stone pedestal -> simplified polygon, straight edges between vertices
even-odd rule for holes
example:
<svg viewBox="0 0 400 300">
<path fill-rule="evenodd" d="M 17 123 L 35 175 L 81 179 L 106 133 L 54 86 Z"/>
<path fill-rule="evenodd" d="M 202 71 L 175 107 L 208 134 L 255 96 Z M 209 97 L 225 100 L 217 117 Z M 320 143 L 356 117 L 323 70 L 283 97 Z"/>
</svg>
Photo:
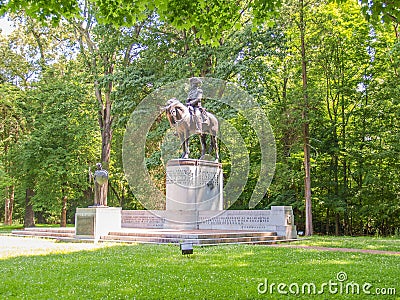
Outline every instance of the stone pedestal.
<svg viewBox="0 0 400 300">
<path fill-rule="evenodd" d="M 196 229 L 198 220 L 198 211 L 218 211 L 223 210 L 223 185 L 222 164 L 208 161 L 191 159 L 176 159 L 168 161 L 166 168 L 166 211 L 170 213 L 167 219 L 168 227 L 183 229 Z"/>
<path fill-rule="evenodd" d="M 97 242 L 100 238 L 100 237 L 106 235 L 111 231 L 116 231 L 121 229 L 121 213 L 122 209 L 113 207 L 91 207 L 87 208 L 77 208 L 75 218 L 75 237 L 79 239 L 92 239 Z"/>
<path fill-rule="evenodd" d="M 223 210 L 223 187 L 222 164 L 208 161 L 191 159 L 175 159 L 168 161 L 166 168 L 166 210 L 218 210 Z"/>
</svg>

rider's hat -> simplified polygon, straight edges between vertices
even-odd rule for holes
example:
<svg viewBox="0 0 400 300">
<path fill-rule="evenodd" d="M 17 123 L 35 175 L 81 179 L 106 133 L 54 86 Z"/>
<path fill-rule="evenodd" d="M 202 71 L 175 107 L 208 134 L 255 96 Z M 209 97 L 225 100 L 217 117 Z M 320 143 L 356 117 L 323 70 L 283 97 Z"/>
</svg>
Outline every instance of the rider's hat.
<svg viewBox="0 0 400 300">
<path fill-rule="evenodd" d="M 196 77 L 193 77 L 189 79 L 189 81 L 190 85 L 194 85 L 195 84 L 200 85 L 202 84 L 202 80 L 200 78 Z"/>
</svg>

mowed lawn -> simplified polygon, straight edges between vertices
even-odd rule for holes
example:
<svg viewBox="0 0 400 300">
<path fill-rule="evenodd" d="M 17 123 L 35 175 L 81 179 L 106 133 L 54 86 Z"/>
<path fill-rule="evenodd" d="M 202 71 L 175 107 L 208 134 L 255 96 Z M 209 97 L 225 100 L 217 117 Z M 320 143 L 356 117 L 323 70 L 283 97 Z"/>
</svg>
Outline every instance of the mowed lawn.
<svg viewBox="0 0 400 300">
<path fill-rule="evenodd" d="M 296 242 L 291 243 L 291 245 L 296 245 L 315 246 L 322 247 L 345 248 L 350 248 L 370 250 L 389 251 L 395 251 L 400 252 L 400 237 L 397 238 L 393 237 L 376 237 L 358 236 L 354 237 L 348 236 L 318 236 L 316 235 L 309 238 L 303 238 Z"/>
<path fill-rule="evenodd" d="M 0 259 L 0 299 L 311 299 L 400 299 L 400 255 L 384 255 L 340 252 L 252 245 L 233 245 L 210 247 L 194 247 L 194 255 L 186 256 L 181 255 L 178 245 L 111 245 L 103 248 L 69 253 L 58 253 L 46 255 L 21 256 Z"/>
</svg>

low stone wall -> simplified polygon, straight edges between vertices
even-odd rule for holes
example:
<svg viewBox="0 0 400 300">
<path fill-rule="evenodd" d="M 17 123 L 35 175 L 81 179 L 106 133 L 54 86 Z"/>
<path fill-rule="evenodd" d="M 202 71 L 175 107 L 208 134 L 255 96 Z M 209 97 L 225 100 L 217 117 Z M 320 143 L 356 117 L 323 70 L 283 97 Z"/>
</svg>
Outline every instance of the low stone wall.
<svg viewBox="0 0 400 300">
<path fill-rule="evenodd" d="M 276 232 L 280 236 L 284 236 L 289 239 L 293 239 L 297 238 L 296 226 L 294 224 L 294 218 L 291 206 L 272 206 L 270 210 L 232 210 L 210 211 L 202 210 L 198 211 L 160 210 L 140 210 L 142 211 L 126 210 L 122 211 L 122 215 L 121 226 L 127 228 L 146 228 L 175 229 L 228 230 L 259 231 L 267 231 Z"/>
</svg>

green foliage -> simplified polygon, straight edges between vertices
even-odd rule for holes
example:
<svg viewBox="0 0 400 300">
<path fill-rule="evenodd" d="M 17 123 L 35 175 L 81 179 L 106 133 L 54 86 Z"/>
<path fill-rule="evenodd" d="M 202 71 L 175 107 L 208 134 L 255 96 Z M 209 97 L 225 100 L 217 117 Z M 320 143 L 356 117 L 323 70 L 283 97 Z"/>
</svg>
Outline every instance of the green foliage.
<svg viewBox="0 0 400 300">
<path fill-rule="evenodd" d="M 77 15 L 79 11 L 79 2 L 75 0 L 61 0 L 63 1 L 55 0 L 12 0 L 8 1 L 2 0 L 0 3 L 0 14 L 4 14 L 6 12 L 10 12 L 15 13 L 23 11 L 29 16 L 34 18 L 44 23 L 49 20 L 55 25 L 58 25 L 62 17 L 70 18 Z"/>
<path fill-rule="evenodd" d="M 4 168 L 0 162 L 0 189 L 3 190 L 8 186 L 12 185 L 13 182 L 9 175 L 4 171 Z"/>
<path fill-rule="evenodd" d="M 60 76 L 54 68 L 44 75 L 41 83 L 35 85 L 27 94 L 27 100 L 30 108 L 29 112 L 32 119 L 29 134 L 20 140 L 20 147 L 14 158 L 19 166 L 18 176 L 21 182 L 25 182 L 25 186 L 34 187 L 35 195 L 33 199 L 34 209 L 49 217 L 55 217 L 56 223 L 61 210 L 61 199 L 66 196 L 68 200 L 79 199 L 85 199 L 83 192 L 89 190 L 88 173 L 88 168 L 94 165 L 98 154 L 95 146 L 99 141 L 95 121 L 90 117 L 93 110 L 93 101 L 88 97 L 85 86 L 68 82 L 68 77 Z"/>
<path fill-rule="evenodd" d="M 232 1 L 192 1 L 158 0 L 147 1 L 143 0 L 130 1 L 122 0 L 95 0 L 86 2 L 95 7 L 96 17 L 99 22 L 105 24 L 112 24 L 118 26 L 131 26 L 138 22 L 143 22 L 154 9 L 162 20 L 167 22 L 178 29 L 183 30 L 195 29 L 196 36 L 201 39 L 203 43 L 210 43 L 215 46 L 219 44 L 224 33 L 234 28 L 238 30 L 241 26 L 241 18 L 245 15 L 253 15 L 255 25 L 261 24 L 270 16 L 270 12 L 274 11 L 280 5 L 280 1 L 274 0 L 265 0 L 243 1 L 236 2 Z M 27 15 L 43 22 L 49 20 L 54 24 L 59 24 L 62 17 L 69 19 L 79 16 L 79 2 L 74 0 L 52 1 L 33 1 L 29 0 L 19 1 L 12 0 L 5 3 L 1 2 L 1 8 L 0 13 L 11 12 L 21 12 L 23 9 Z"/>
<path fill-rule="evenodd" d="M 362 11 L 364 15 L 368 20 L 372 20 L 377 23 L 381 21 L 388 22 L 386 23 L 397 22 L 397 24 L 400 20 L 400 8 L 399 4 L 395 1 L 389 1 L 375 0 L 371 1 L 365 0 L 360 1 Z"/>
</svg>

